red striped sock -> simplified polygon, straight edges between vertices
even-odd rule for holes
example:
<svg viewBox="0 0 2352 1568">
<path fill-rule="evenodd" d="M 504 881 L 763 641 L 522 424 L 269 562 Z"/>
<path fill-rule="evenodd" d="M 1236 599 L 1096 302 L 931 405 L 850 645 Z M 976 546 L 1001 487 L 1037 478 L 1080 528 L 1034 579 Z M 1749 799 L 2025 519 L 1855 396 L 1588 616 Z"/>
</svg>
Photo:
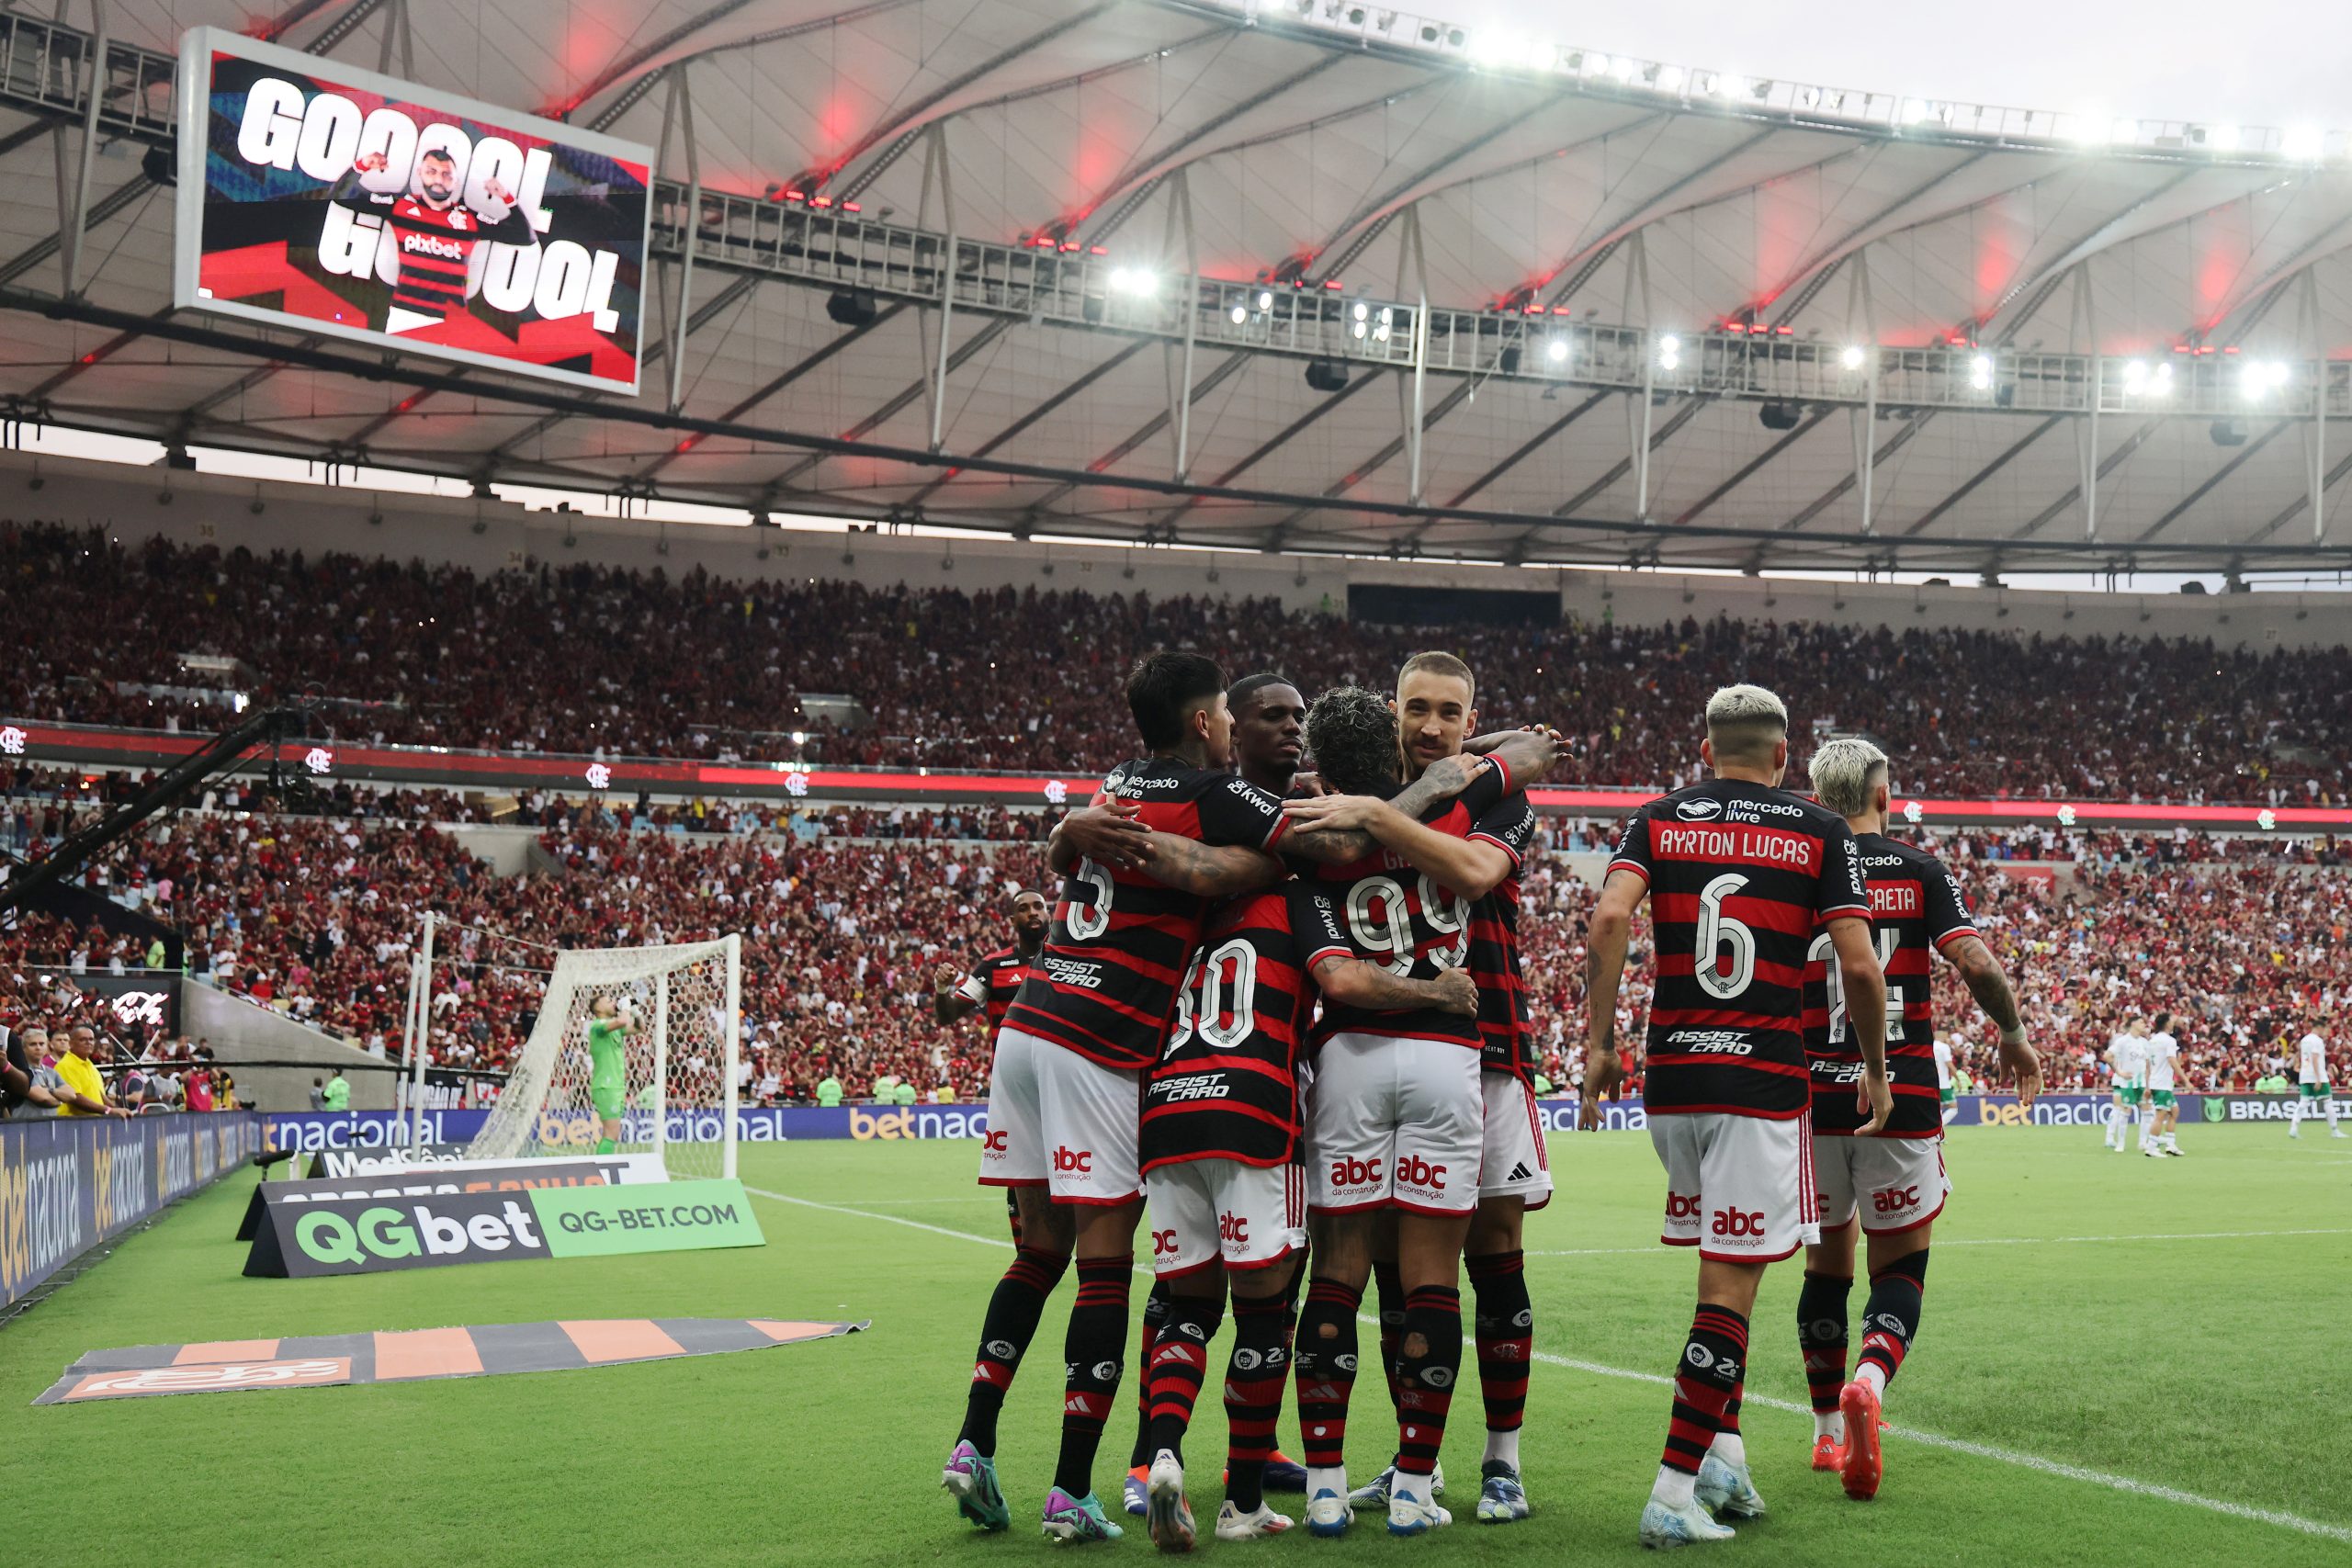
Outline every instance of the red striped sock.
<svg viewBox="0 0 2352 1568">
<path fill-rule="evenodd" d="M 1668 1468 L 1695 1474 L 1718 1433 L 1736 1433 L 1747 1342 L 1747 1318 L 1731 1309 L 1702 1303 L 1698 1308 L 1675 1379 L 1669 1430 L 1660 1462 Z"/>
</svg>

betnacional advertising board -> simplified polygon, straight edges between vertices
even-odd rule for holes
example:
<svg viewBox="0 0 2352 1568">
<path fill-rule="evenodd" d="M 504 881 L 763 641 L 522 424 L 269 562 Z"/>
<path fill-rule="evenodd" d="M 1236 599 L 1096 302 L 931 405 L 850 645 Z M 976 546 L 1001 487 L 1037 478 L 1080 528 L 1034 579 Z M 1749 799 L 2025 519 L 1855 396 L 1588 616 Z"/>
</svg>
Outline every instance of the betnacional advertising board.
<svg viewBox="0 0 2352 1568">
<path fill-rule="evenodd" d="M 191 30 L 181 48 L 175 305 L 630 395 L 639 388 L 652 150 L 537 117 L 455 96 L 210 28 Z"/>
</svg>

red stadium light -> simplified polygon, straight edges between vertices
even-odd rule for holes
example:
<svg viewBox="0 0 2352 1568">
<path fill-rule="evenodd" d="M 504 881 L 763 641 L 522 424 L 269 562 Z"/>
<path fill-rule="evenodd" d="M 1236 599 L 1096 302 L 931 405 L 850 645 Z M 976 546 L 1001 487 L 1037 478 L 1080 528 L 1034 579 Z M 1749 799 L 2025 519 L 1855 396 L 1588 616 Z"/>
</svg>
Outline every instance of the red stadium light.
<svg viewBox="0 0 2352 1568">
<path fill-rule="evenodd" d="M 854 201 L 844 201 L 841 205 L 842 210 L 851 213 L 859 213 L 862 209 L 861 205 Z"/>
<path fill-rule="evenodd" d="M 1774 330 L 1777 335 L 1785 336 L 1793 336 L 1793 327 L 1788 324 L 1780 324 Z"/>
<path fill-rule="evenodd" d="M 1343 288 L 1342 282 L 1335 277 L 1324 281 L 1323 287 L 1328 289 L 1338 290 Z"/>
<path fill-rule="evenodd" d="M 1080 249 L 1080 243 L 1073 241 L 1061 242 L 1059 247 L 1060 251 L 1066 253 L 1074 253 Z"/>
<path fill-rule="evenodd" d="M 1573 308 L 1562 305 L 1551 307 L 1550 313 L 1555 316 L 1566 315 L 1573 315 Z"/>
<path fill-rule="evenodd" d="M 802 191 L 787 187 L 782 193 L 783 198 L 789 201 L 799 202 L 806 199 L 805 195 Z"/>
<path fill-rule="evenodd" d="M 1107 247 L 1099 244 L 1089 247 L 1090 254 L 1098 256 L 1107 255 Z"/>
<path fill-rule="evenodd" d="M 810 205 L 817 208 L 830 208 L 833 205 L 832 198 L 820 195 L 810 197 Z"/>
</svg>

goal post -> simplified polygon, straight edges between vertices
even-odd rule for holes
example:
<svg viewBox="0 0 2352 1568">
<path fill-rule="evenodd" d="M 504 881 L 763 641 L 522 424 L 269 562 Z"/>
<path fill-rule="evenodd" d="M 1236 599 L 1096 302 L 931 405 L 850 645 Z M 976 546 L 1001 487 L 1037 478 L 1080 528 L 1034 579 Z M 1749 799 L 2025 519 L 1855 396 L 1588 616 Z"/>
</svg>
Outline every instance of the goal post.
<svg viewBox="0 0 2352 1568">
<path fill-rule="evenodd" d="M 562 951 L 557 955 L 537 1021 L 493 1110 L 466 1152 L 470 1157 L 504 1160 L 580 1154 L 598 1146 L 605 1109 L 620 1109 L 619 1150 L 654 1153 L 671 1177 L 685 1179 L 735 1175 L 737 1063 L 740 1059 L 740 938 L 731 935 L 709 942 L 650 947 Z M 608 1000 L 624 1029 L 617 1085 L 609 1071 L 600 1081 L 589 1038 L 599 1000 Z"/>
</svg>

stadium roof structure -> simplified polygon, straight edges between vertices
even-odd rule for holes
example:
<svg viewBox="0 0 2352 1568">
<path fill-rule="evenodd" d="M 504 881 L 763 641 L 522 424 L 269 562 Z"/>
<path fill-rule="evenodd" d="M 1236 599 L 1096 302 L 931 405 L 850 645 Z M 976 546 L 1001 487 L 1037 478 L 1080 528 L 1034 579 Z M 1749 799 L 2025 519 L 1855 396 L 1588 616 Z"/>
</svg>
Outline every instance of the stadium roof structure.
<svg viewBox="0 0 2352 1568">
<path fill-rule="evenodd" d="M 882 522 L 1264 550 L 1763 569 L 2042 570 L 2342 568 L 2352 552 L 2318 502 L 2352 469 L 2352 162 L 2343 135 L 2056 116 L 1751 77 L 1589 51 L 1338 0 L 568 0 L 564 6 L 427 0 L 304 0 L 263 24 L 217 0 L 172 12 L 663 149 L 644 392 L 621 400 L 171 309 L 173 51 L 161 12 L 96 0 L 83 27 L 0 15 L 0 185 L 14 253 L 0 264 L 0 402 L 10 418 L 348 464 Z"/>
</svg>

